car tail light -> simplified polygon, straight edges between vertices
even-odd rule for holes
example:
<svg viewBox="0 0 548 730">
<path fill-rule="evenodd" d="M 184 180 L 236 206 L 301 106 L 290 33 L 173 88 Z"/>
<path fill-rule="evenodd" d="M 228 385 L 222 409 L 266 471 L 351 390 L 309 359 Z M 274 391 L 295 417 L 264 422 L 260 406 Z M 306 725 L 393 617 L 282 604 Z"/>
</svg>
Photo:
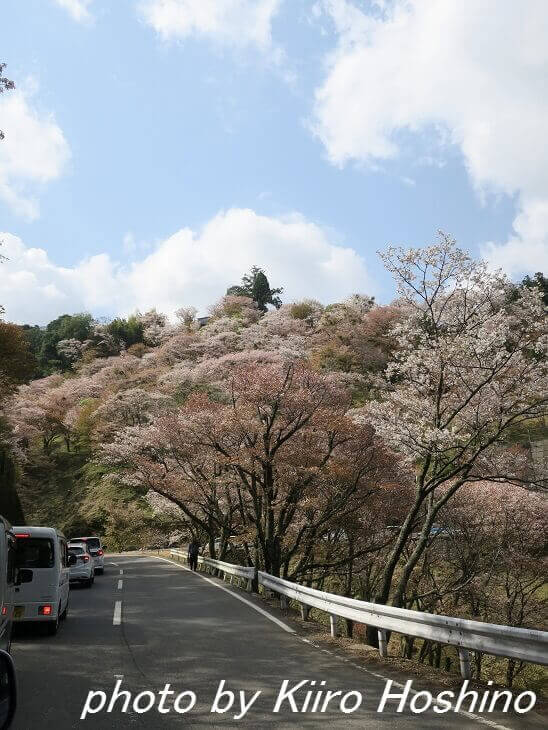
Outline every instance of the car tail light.
<svg viewBox="0 0 548 730">
<path fill-rule="evenodd" d="M 2 606 L 1 615 L 3 616 L 7 615 L 7 606 L 3 605 L 5 606 Z"/>
<path fill-rule="evenodd" d="M 15 536 L 17 538 L 29 538 L 30 536 L 30 534 L 28 533 L 16 533 Z"/>
<path fill-rule="evenodd" d="M 89 557 L 88 555 L 83 555 L 85 556 L 82 556 L 84 563 L 88 562 L 90 558 Z"/>
<path fill-rule="evenodd" d="M 47 605 L 43 605 L 39 606 L 39 615 L 49 616 L 52 612 L 52 606 L 49 604 L 45 604 Z"/>
<path fill-rule="evenodd" d="M 99 549 L 97 555 L 99 556 L 103 556 L 104 553 L 102 549 Z"/>
</svg>

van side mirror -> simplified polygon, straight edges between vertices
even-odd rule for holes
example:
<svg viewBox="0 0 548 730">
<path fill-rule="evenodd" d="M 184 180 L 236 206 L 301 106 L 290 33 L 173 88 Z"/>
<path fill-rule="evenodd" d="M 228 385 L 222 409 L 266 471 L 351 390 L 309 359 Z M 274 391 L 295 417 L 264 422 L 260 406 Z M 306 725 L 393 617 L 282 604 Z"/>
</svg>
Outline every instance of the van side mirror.
<svg viewBox="0 0 548 730">
<path fill-rule="evenodd" d="M 18 569 L 16 578 L 15 585 L 18 586 L 24 583 L 28 583 L 32 582 L 33 578 L 33 570 L 26 568 Z M 1 730 L 1 724 L 0 729 Z"/>
<path fill-rule="evenodd" d="M 69 554 L 68 559 L 68 565 L 69 567 L 73 566 L 77 563 L 77 559 L 76 555 L 72 554 Z"/>
<path fill-rule="evenodd" d="M 10 655 L 4 650 L 0 650 L 0 730 L 7 730 L 11 725 L 16 711 L 17 701 L 17 689 L 15 669 L 13 661 Z"/>
</svg>

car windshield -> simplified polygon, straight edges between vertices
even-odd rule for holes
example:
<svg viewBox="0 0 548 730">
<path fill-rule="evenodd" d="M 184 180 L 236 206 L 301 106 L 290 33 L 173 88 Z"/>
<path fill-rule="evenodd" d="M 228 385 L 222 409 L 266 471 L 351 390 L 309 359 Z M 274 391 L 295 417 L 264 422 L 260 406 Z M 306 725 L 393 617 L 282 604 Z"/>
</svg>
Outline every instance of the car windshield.
<svg viewBox="0 0 548 730">
<path fill-rule="evenodd" d="M 87 538 L 87 543 L 88 549 L 93 550 L 99 550 L 101 546 L 100 540 L 99 538 L 91 537 L 92 538 Z"/>
<path fill-rule="evenodd" d="M 16 564 L 18 568 L 51 568 L 54 564 L 54 549 L 53 540 L 46 538 L 41 538 L 25 537 L 23 538 L 18 538 L 17 543 Z"/>
</svg>

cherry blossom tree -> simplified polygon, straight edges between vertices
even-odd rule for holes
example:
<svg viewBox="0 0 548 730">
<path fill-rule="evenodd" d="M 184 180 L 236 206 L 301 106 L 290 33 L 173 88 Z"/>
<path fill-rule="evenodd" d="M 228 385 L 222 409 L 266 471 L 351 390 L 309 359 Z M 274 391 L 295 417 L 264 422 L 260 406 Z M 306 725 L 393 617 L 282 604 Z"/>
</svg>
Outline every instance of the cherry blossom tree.
<svg viewBox="0 0 548 730">
<path fill-rule="evenodd" d="M 60 340 L 56 346 L 57 353 L 68 361 L 72 363 L 76 362 L 81 357 L 83 349 L 83 343 L 73 337 L 68 339 Z"/>
<path fill-rule="evenodd" d="M 523 470 L 523 463 L 507 449 L 514 433 L 535 418 L 543 418 L 548 412 L 547 320 L 540 290 L 522 287 L 512 301 L 509 297 L 510 283 L 500 272 L 490 272 L 484 262 L 477 262 L 460 249 L 450 237 L 440 234 L 439 244 L 423 249 L 390 248 L 381 256 L 398 283 L 399 307 L 404 317 L 392 330 L 398 347 L 379 384 L 379 398 L 363 408 L 361 418 L 373 424 L 377 433 L 415 472 L 415 498 L 401 526 L 397 540 L 388 558 L 376 601 L 403 605 L 409 579 L 427 546 L 431 529 L 440 511 L 464 484 L 485 479 L 546 486 L 542 476 L 537 480 Z M 410 536 L 420 524 L 420 535 L 409 555 L 400 563 Z M 399 570 L 393 591 L 393 582 L 397 565 Z"/>
<path fill-rule="evenodd" d="M 162 394 L 140 388 L 131 388 L 116 393 L 105 399 L 103 403 L 94 411 L 94 418 L 97 435 L 102 439 L 110 439 L 116 431 L 128 426 L 142 426 L 150 423 L 155 415 L 167 410 L 173 405 L 173 401 L 168 397 Z"/>
<path fill-rule="evenodd" d="M 546 546 L 548 538 L 548 516 L 544 494 L 517 489 L 511 484 L 488 482 L 476 482 L 464 485 L 439 513 L 440 526 L 434 531 L 407 588 L 407 606 L 418 610 L 473 619 L 497 624 L 542 629 L 545 621 L 547 600 L 543 591 L 547 569 Z M 474 651 L 473 668 L 475 678 L 502 676 L 504 670 L 506 684 L 511 687 L 517 675 L 523 675 L 525 684 L 536 675 L 534 669 L 514 660 L 495 659 Z M 431 641 L 421 642 L 408 637 L 404 643 L 404 655 L 410 658 L 414 647 L 419 644 L 417 655 L 418 661 L 428 661 L 438 667 L 455 659 L 454 650 Z"/>
<path fill-rule="evenodd" d="M 188 332 L 199 329 L 199 324 L 197 318 L 198 310 L 192 306 L 188 306 L 186 307 L 181 307 L 175 311 L 175 315 L 185 330 Z"/>
<path fill-rule="evenodd" d="M 302 575 L 314 557 L 318 541 L 332 529 L 336 519 L 343 520 L 367 502 L 367 496 L 376 491 L 388 472 L 388 460 L 381 446 L 375 441 L 371 427 L 356 424 L 344 415 L 349 403 L 348 396 L 332 377 L 313 372 L 302 364 L 285 363 L 250 367 L 235 367 L 228 378 L 226 398 L 218 402 L 203 394 L 192 396 L 176 413 L 156 419 L 149 428 L 126 429 L 114 442 L 103 449 L 104 458 L 118 467 L 124 466 L 132 479 L 174 500 L 191 521 L 210 537 L 210 550 L 215 554 L 214 537 L 226 539 L 231 532 L 237 534 L 244 549 L 256 540 L 262 565 L 270 572 L 288 576 Z"/>
</svg>

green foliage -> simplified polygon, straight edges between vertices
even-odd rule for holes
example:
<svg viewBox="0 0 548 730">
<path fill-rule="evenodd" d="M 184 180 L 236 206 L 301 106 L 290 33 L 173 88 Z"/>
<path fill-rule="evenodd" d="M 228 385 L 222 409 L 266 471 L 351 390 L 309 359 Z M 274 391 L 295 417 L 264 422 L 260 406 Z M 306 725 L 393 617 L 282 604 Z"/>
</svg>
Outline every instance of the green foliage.
<svg viewBox="0 0 548 730">
<path fill-rule="evenodd" d="M 192 384 L 185 383 L 178 386 L 175 393 L 174 398 L 175 403 L 179 406 L 184 404 L 191 395 L 201 393 L 207 395 L 211 401 L 220 403 L 221 402 L 226 402 L 226 394 L 216 385 L 211 383 L 203 382 Z"/>
<path fill-rule="evenodd" d="M 128 348 L 133 345 L 143 342 L 143 326 L 141 320 L 135 315 L 130 315 L 127 319 L 121 318 L 114 318 L 107 326 L 107 330 L 118 342 L 123 343 Z"/>
<path fill-rule="evenodd" d="M 242 284 L 232 286 L 227 289 L 227 295 L 246 296 L 252 298 L 262 312 L 266 312 L 268 303 L 278 309 L 283 303 L 278 295 L 283 293 L 283 288 L 271 288 L 265 273 L 260 267 L 253 266 L 249 273 L 245 274 L 242 278 Z"/>
<path fill-rule="evenodd" d="M 306 320 L 314 315 L 318 308 L 318 303 L 310 299 L 306 299 L 299 302 L 293 303 L 290 308 L 290 315 L 295 319 Z"/>
<path fill-rule="evenodd" d="M 80 407 L 78 417 L 73 427 L 73 437 L 76 447 L 80 449 L 89 449 L 91 442 L 90 438 L 93 425 L 93 415 L 100 404 L 100 400 L 95 398 L 85 398 L 80 401 Z"/>
<path fill-rule="evenodd" d="M 40 370 L 40 366 L 38 362 L 39 355 L 41 350 L 44 337 L 45 329 L 37 325 L 32 325 L 25 324 L 21 326 L 25 338 L 28 343 L 30 350 L 37 362 L 37 367 L 39 370 L 39 374 L 41 374 Z"/>
<path fill-rule="evenodd" d="M 142 500 L 142 491 L 116 485 L 106 478 L 106 469 L 90 459 L 89 450 L 67 452 L 58 447 L 47 457 L 35 455 L 22 476 L 20 491 L 27 522 L 31 524 L 44 524 L 58 527 L 69 537 L 84 534 L 107 535 L 110 514 L 115 511 L 131 512 L 134 521 L 137 514 L 150 514 L 150 508 Z M 134 536 L 138 536 L 140 527 L 138 523 L 133 525 Z"/>
<path fill-rule="evenodd" d="M 57 345 L 61 340 L 70 339 L 75 339 L 83 342 L 91 337 L 94 321 L 93 317 L 88 313 L 79 313 L 74 315 L 64 314 L 50 322 L 42 333 L 42 339 L 37 358 L 41 374 L 46 375 L 56 371 L 64 372 L 71 368 L 71 361 L 57 352 Z M 33 332 L 33 337 L 37 340 L 37 335 Z"/>
<path fill-rule="evenodd" d="M 329 342 L 314 351 L 311 356 L 311 361 L 315 367 L 322 370 L 331 371 L 336 371 L 348 373 L 360 371 L 362 364 L 358 354 L 349 347 L 343 344 L 336 342 Z"/>
</svg>

